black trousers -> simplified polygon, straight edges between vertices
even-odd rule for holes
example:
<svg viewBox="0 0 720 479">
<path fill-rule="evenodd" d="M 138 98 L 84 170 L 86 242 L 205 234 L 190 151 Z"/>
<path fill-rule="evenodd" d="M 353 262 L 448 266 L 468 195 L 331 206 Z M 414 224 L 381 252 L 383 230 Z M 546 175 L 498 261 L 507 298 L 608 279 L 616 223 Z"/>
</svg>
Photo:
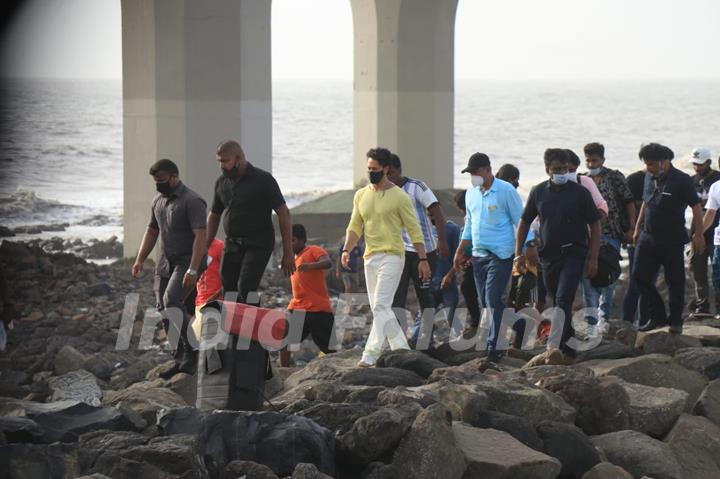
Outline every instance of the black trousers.
<svg viewBox="0 0 720 479">
<path fill-rule="evenodd" d="M 434 312 L 435 306 L 429 279 L 423 287 L 423 281 L 420 279 L 418 270 L 419 262 L 419 255 L 415 252 L 411 252 L 405 251 L 405 262 L 400 281 L 396 290 L 392 306 L 395 311 L 401 326 L 404 330 L 407 323 L 407 318 L 399 316 L 406 307 L 407 299 L 407 295 L 410 283 L 412 280 L 419 306 L 419 310 L 416 316 L 416 323 L 420 322 L 424 311 L 429 310 L 433 311 L 428 317 L 434 319 Z M 434 251 L 427 254 L 428 262 L 432 273 L 434 273 L 438 254 Z"/>
<path fill-rule="evenodd" d="M 466 321 L 469 326 L 478 327 L 480 320 L 480 309 L 475 281 L 473 266 L 470 261 L 462 273 L 462 279 L 460 283 L 460 289 L 466 304 L 468 315 Z"/>
<path fill-rule="evenodd" d="M 430 287 L 424 288 L 423 283 L 419 276 L 418 268 L 419 264 L 419 255 L 415 252 L 409 252 L 405 251 L 405 261 L 403 271 L 393 301 L 393 307 L 405 308 L 407 299 L 407 295 L 410 283 L 412 281 L 421 310 L 428 308 L 434 308 L 434 302 L 432 296 Z M 426 254 L 431 271 L 434 273 L 438 254 L 434 251 Z"/>
<path fill-rule="evenodd" d="M 238 292 L 237 302 L 255 305 L 259 305 L 259 298 L 248 298 L 249 294 L 258 292 L 259 285 L 273 250 L 273 243 L 266 247 L 251 246 L 240 244 L 228 239 L 225 246 L 221 269 L 221 275 L 225 296 L 230 292 Z"/>
<path fill-rule="evenodd" d="M 559 256 L 550 260 L 542 260 L 542 270 L 546 287 L 549 294 L 553 301 L 553 305 L 562 311 L 562 329 L 559 344 L 559 348 L 564 354 L 573 357 L 577 354 L 575 349 L 568 345 L 568 340 L 576 334 L 572 324 L 572 308 L 577 289 L 583 277 L 586 255 L 577 253 L 569 249 Z M 554 334 L 550 339 L 554 341 Z"/>
<path fill-rule="evenodd" d="M 634 261 L 634 270 L 633 274 L 638 286 L 641 295 L 647 302 L 650 319 L 660 324 L 668 324 L 672 326 L 682 326 L 683 322 L 682 314 L 684 305 L 685 282 L 684 243 L 670 244 L 658 244 L 651 236 L 642 234 L 636 247 Z M 664 269 L 665 280 L 668 286 L 669 294 L 669 316 L 666 315 L 666 309 L 662 298 L 657 289 L 655 282 L 660 266 Z"/>
</svg>

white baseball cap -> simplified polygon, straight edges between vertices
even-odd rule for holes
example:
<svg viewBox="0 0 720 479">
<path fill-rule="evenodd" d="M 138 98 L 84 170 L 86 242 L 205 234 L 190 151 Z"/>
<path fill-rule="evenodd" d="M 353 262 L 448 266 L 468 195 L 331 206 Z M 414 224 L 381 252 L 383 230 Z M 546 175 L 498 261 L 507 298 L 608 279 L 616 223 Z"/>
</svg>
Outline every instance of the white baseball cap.
<svg viewBox="0 0 720 479">
<path fill-rule="evenodd" d="M 712 160 L 712 156 L 711 151 L 707 148 L 701 147 L 693 149 L 691 153 L 687 158 L 691 163 L 696 164 L 703 164 L 708 161 Z"/>
</svg>

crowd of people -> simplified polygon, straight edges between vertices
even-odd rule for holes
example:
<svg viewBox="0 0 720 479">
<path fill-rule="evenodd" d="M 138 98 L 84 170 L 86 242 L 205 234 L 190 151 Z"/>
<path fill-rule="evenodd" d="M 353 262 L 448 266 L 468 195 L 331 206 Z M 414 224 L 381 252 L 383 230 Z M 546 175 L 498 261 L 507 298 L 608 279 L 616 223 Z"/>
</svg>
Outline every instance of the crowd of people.
<svg viewBox="0 0 720 479">
<path fill-rule="evenodd" d="M 583 147 L 586 173 L 577 173 L 582 161 L 571 149 L 548 148 L 543 155 L 547 178 L 533 187 L 524 203 L 518 192 L 520 170 L 509 163 L 494 171 L 490 157 L 475 152 L 461 173 L 469 175 L 469 187 L 454 198 L 465 222 L 461 225 L 447 219 L 435 194 L 422 180 L 404 176 L 400 157 L 383 147 L 367 151 L 368 185 L 355 192 L 352 212 L 340 250 L 340 259 L 334 267 L 326 249 L 309 243 L 305 226 L 294 224 L 274 176 L 250 164 L 237 141 L 225 141 L 215 152 L 221 169 L 209 214 L 205 200 L 181 182 L 176 164 L 164 158 L 150 168 L 158 192 L 151 205 L 150 218 L 131 274 L 140 275 L 146 258 L 159 240 L 160 252 L 155 272 L 155 292 L 158 311 L 180 310 L 177 320 L 163 315 L 168 336 L 179 338 L 174 368 L 164 373 L 168 377 L 178 372 L 196 372 L 216 388 L 212 375 L 224 370 L 229 392 L 221 393 L 224 408 L 238 406 L 236 391 L 254 387 L 243 372 L 250 363 L 269 364 L 268 352 L 258 346 L 242 349 L 233 335 L 226 351 L 199 352 L 191 344 L 205 336 L 202 307 L 222 299 L 259 308 L 259 285 L 276 243 L 271 213 L 276 212 L 282 240 L 281 268 L 291 281 L 292 299 L 287 306 L 289 323 L 302 322 L 300 341 L 311 336 L 323 354 L 332 352 L 335 320 L 326 282 L 326 271 L 332 270 L 348 294 L 366 291 L 373 320 L 358 367 L 373 367 L 387 341 L 391 349 L 431 348 L 439 309 L 451 327 L 451 338 L 487 348 L 487 361 L 499 362 L 507 350 L 504 321 L 507 309 L 536 312 L 515 317 L 513 347 L 520 347 L 529 336 L 547 337 L 547 351 L 536 360 L 540 364 L 571 364 L 576 356 L 575 337 L 598 338 L 613 315 L 614 287 L 620 275 L 621 249 L 626 248 L 629 261 L 629 279 L 620 317 L 645 331 L 668 326 L 671 333 L 682 333 L 685 295 L 685 247 L 691 241 L 690 260 L 696 295 L 689 314 L 696 316 L 710 315 L 710 290 L 720 291 L 720 255 L 717 211 L 720 206 L 720 173 L 712 168 L 711 152 L 697 147 L 688 157 L 696 172 L 693 178 L 673 166 L 674 152 L 657 142 L 642 146 L 638 155 L 645 167 L 627 177 L 606 165 L 604 145 L 592 142 Z M 582 294 L 584 331 L 574 331 L 573 308 L 578 288 Z M 405 310 L 410 282 L 418 302 L 418 310 L 412 315 Z M 668 309 L 657 287 L 661 265 L 669 294 Z M 280 351 L 280 365 L 290 364 L 290 350 Z M 226 241 L 215 239 L 221 219 Z M 689 233 L 685 225 L 688 207 L 693 214 Z M 708 281 L 708 260 L 712 262 L 712 289 Z M 360 269 L 364 269 L 365 289 L 361 283 Z M 461 294 L 467 308 L 459 308 Z"/>
</svg>

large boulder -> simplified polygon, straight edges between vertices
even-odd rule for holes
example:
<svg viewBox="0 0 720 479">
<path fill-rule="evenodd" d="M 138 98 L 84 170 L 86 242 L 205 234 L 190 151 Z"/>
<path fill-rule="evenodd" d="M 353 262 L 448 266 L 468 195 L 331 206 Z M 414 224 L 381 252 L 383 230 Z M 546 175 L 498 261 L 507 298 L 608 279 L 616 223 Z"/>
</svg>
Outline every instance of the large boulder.
<svg viewBox="0 0 720 479">
<path fill-rule="evenodd" d="M 392 463 L 396 470 L 402 472 L 402 477 L 410 479 L 422 479 L 433 477 L 451 479 L 460 479 L 464 474 L 466 467 L 464 455 L 457 447 L 451 423 L 451 414 L 441 405 L 436 404 L 428 407 L 420 413 L 394 453 Z"/>
<path fill-rule="evenodd" d="M 626 392 L 617 384 L 605 380 L 605 378 L 597 379 L 591 370 L 581 366 L 568 367 L 562 366 L 540 366 L 523 370 L 525 379 L 532 382 L 536 385 L 554 393 L 561 397 L 577 411 L 576 423 L 587 435 L 597 435 L 629 428 L 629 398 Z"/>
<path fill-rule="evenodd" d="M 55 356 L 54 365 L 54 373 L 59 376 L 82 368 L 86 360 L 86 356 L 70 345 L 64 345 Z"/>
<path fill-rule="evenodd" d="M 380 356 L 377 361 L 376 366 L 381 368 L 390 367 L 409 370 L 426 379 L 436 369 L 448 367 L 448 365 L 430 356 L 423 351 L 411 350 L 396 350 L 394 351 L 387 351 Z"/>
<path fill-rule="evenodd" d="M 464 457 L 468 467 L 462 477 L 467 478 L 481 477 L 485 479 L 509 479 L 516 478 L 555 479 L 562 468 L 558 460 L 529 448 L 504 432 L 491 429 L 479 429 L 460 422 L 454 422 L 452 428 L 457 445 Z"/>
<path fill-rule="evenodd" d="M 387 387 L 404 386 L 410 387 L 424 384 L 424 379 L 415 373 L 404 369 L 388 367 L 384 368 L 356 368 L 342 374 L 339 379 L 342 383 L 352 385 L 379 386 Z"/>
<path fill-rule="evenodd" d="M 618 380 L 618 384 L 624 389 L 630 400 L 628 410 L 630 428 L 657 438 L 663 437 L 670 429 L 686 407 L 688 396 L 686 392 L 675 389 L 663 388 L 656 388 Z"/>
<path fill-rule="evenodd" d="M 665 439 L 665 441 L 673 451 L 685 474 L 685 478 L 700 479 L 715 479 L 720 478 L 720 427 L 703 417 L 682 415 Z"/>
<path fill-rule="evenodd" d="M 340 446 L 350 457 L 352 462 L 367 464 L 391 454 L 396 448 L 407 431 L 411 426 L 417 414 L 422 409 L 418 405 L 411 403 L 403 409 L 389 408 L 383 408 L 368 415 L 357 419 L 350 430 L 339 439 Z"/>
<path fill-rule="evenodd" d="M 203 461 L 202 449 L 196 436 L 188 435 L 180 435 L 152 438 L 132 432 L 116 433 L 105 431 L 97 431 L 82 436 L 79 441 L 78 454 L 81 471 L 86 474 L 100 473 L 116 479 L 135 479 L 143 477 L 155 477 L 165 479 L 204 479 L 209 476 Z"/>
<path fill-rule="evenodd" d="M 663 330 L 656 330 L 648 332 L 640 332 L 637 337 L 636 348 L 644 354 L 664 354 L 672 356 L 680 349 L 702 347 L 701 341 L 695 337 L 683 335 L 673 334 Z"/>
<path fill-rule="evenodd" d="M 378 395 L 378 403 L 386 405 L 397 404 L 403 404 L 407 402 L 415 402 L 424 408 L 433 403 L 440 403 L 448 409 L 455 420 L 462 420 L 469 423 L 475 422 L 487 408 L 488 400 L 487 395 L 473 385 L 465 385 L 457 384 L 444 380 L 425 385 L 411 388 L 398 387 L 386 390 Z"/>
<path fill-rule="evenodd" d="M 55 444 L 13 444 L 0 446 L 0 476 L 10 479 L 64 478 L 73 478 L 80 475 L 77 462 L 77 444 L 53 443 Z"/>
<path fill-rule="evenodd" d="M 600 455 L 587 436 L 577 426 L 550 421 L 543 421 L 537 425 L 536 430 L 543 443 L 542 452 L 557 459 L 563 467 L 557 479 L 579 479 L 594 466 L 601 462 Z"/>
<path fill-rule="evenodd" d="M 687 407 L 691 408 L 707 383 L 707 379 L 699 373 L 685 368 L 673 361 L 673 357 L 657 354 L 651 354 L 633 358 L 629 358 L 614 360 L 599 360 L 586 362 L 582 365 L 593 370 L 597 376 L 617 376 L 628 382 L 654 387 L 662 387 L 681 390 L 688 393 Z"/>
<path fill-rule="evenodd" d="M 633 479 L 632 475 L 622 468 L 607 462 L 603 462 L 598 464 L 583 475 L 581 479 Z"/>
<path fill-rule="evenodd" d="M 681 349 L 676 352 L 674 357 L 675 361 L 688 369 L 696 371 L 702 374 L 710 380 L 720 378 L 720 348 L 716 347 L 698 347 L 692 348 Z"/>
<path fill-rule="evenodd" d="M 606 456 L 608 461 L 621 467 L 636 477 L 648 476 L 657 479 L 685 479 L 682 469 L 670 446 L 662 442 L 637 431 L 620 431 L 592 437 L 591 441 Z"/>
<path fill-rule="evenodd" d="M 556 394 L 535 386 L 504 380 L 483 379 L 473 383 L 477 388 L 488 396 L 488 409 L 526 418 L 535 423 L 548 419 L 563 422 L 574 423 L 576 416 L 576 410 Z"/>
<path fill-rule="evenodd" d="M 212 475 L 216 475 L 232 460 L 248 460 L 266 465 L 272 469 L 274 473 L 281 477 L 291 475 L 296 465 L 302 462 L 315 464 L 323 473 L 334 475 L 335 468 L 334 455 L 334 438 L 332 433 L 308 418 L 272 412 L 217 411 L 201 411 L 194 408 L 183 408 L 169 411 L 160 418 L 158 425 L 162 435 L 189 434 L 197 436 L 202 448 L 206 465 Z"/>
<path fill-rule="evenodd" d="M 488 411 L 481 416 L 476 422 L 470 423 L 474 427 L 497 430 L 505 432 L 509 434 L 514 438 L 527 446 L 538 451 L 542 451 L 543 447 L 543 442 L 537 434 L 534 424 L 526 418 L 492 411 Z"/>
<path fill-rule="evenodd" d="M 108 406 L 115 407 L 119 409 L 132 411 L 140 415 L 148 425 L 152 425 L 156 423 L 158 413 L 164 410 L 186 407 L 187 405 L 184 399 L 170 389 L 151 383 L 143 382 L 133 384 L 127 388 L 119 391 L 107 391 L 103 403 Z"/>
<path fill-rule="evenodd" d="M 720 378 L 710 382 L 698 399 L 693 408 L 693 414 L 704 416 L 717 425 L 720 425 Z"/>
<path fill-rule="evenodd" d="M 57 377 L 51 377 L 48 382 L 49 389 L 52 395 L 51 400 L 56 401 L 70 400 L 82 402 L 94 406 L 101 406 L 103 394 L 98 384 L 95 376 L 89 372 L 81 369 L 75 371 L 69 372 Z"/>
</svg>

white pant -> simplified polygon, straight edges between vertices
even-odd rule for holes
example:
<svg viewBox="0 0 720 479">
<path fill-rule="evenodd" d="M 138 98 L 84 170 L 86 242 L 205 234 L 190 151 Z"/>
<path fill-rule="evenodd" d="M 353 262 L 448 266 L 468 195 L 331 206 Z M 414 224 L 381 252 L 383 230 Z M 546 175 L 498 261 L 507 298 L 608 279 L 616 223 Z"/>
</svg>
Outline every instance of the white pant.
<svg viewBox="0 0 720 479">
<path fill-rule="evenodd" d="M 401 349 L 410 349 L 407 340 L 392 309 L 393 299 L 400 280 L 404 265 L 404 258 L 397 255 L 382 253 L 375 253 L 365 259 L 364 263 L 367 289 L 370 305 L 373 315 L 373 321 L 362 358 L 364 362 L 374 364 L 381 353 L 386 336 L 392 350 Z"/>
</svg>

